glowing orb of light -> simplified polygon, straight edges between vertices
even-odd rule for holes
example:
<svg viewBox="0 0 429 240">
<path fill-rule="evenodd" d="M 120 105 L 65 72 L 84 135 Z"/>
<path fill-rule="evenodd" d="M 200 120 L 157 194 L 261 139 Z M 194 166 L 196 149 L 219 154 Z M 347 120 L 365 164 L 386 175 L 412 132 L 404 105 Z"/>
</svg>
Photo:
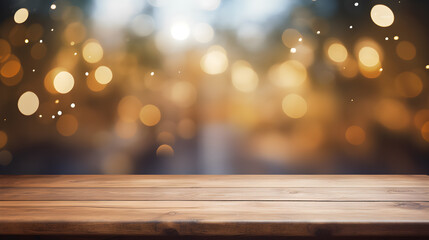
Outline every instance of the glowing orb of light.
<svg viewBox="0 0 429 240">
<path fill-rule="evenodd" d="M 345 137 L 348 142 L 353 145 L 360 145 L 364 142 L 366 138 L 366 134 L 364 130 L 361 127 L 357 126 L 351 126 L 349 127 L 348 127 L 345 133 Z"/>
<path fill-rule="evenodd" d="M 155 105 L 149 104 L 147 105 L 145 105 L 140 111 L 140 112 L 139 116 L 142 123 L 147 126 L 154 126 L 160 121 L 161 117 L 161 113 L 159 109 Z"/>
<path fill-rule="evenodd" d="M 190 29 L 189 25 L 185 22 L 175 22 L 171 27 L 170 32 L 173 39 L 181 41 L 182 40 L 184 40 L 188 38 L 190 34 Z"/>
<path fill-rule="evenodd" d="M 344 62 L 347 58 L 348 54 L 347 50 L 344 45 L 343 45 L 339 43 L 334 43 L 330 45 L 328 49 L 328 55 L 331 60 L 338 63 Z"/>
<path fill-rule="evenodd" d="M 227 69 L 228 65 L 228 59 L 223 48 L 219 46 L 212 46 L 208 51 L 202 58 L 200 64 L 203 71 L 208 74 L 213 75 L 220 74 L 224 72 Z"/>
<path fill-rule="evenodd" d="M 18 10 L 17 10 L 14 16 L 14 21 L 18 24 L 24 23 L 27 19 L 29 15 L 29 13 L 27 9 L 26 8 L 22 8 Z"/>
<path fill-rule="evenodd" d="M 82 52 L 82 55 L 85 61 L 86 61 L 89 63 L 95 63 L 101 60 L 103 56 L 103 49 L 99 43 L 97 41 L 93 40 L 88 40 L 84 45 Z"/>
<path fill-rule="evenodd" d="M 282 104 L 282 108 L 285 114 L 290 117 L 293 118 L 300 118 L 304 116 L 306 114 L 307 110 L 307 103 L 304 98 L 303 99 L 300 95 L 294 94 L 289 94 L 283 99 Z"/>
<path fill-rule="evenodd" d="M 238 61 L 233 64 L 231 74 L 232 83 L 235 88 L 240 91 L 245 92 L 250 92 L 254 91 L 257 87 L 259 79 L 258 80 L 258 76 L 256 73 L 252 68 L 248 62 L 244 61 Z"/>
<path fill-rule="evenodd" d="M 388 27 L 392 25 L 394 21 L 394 14 L 390 8 L 386 6 L 381 4 L 377 4 L 371 9 L 371 13 L 370 13 L 372 21 L 377 25 L 381 27 Z"/>
<path fill-rule="evenodd" d="M 359 51 L 359 59 L 361 63 L 365 66 L 370 67 L 376 66 L 380 61 L 380 57 L 378 53 L 374 48 L 367 46 L 362 48 Z"/>
<path fill-rule="evenodd" d="M 109 67 L 104 66 L 100 66 L 96 69 L 95 74 L 95 78 L 98 83 L 103 84 L 107 84 L 112 80 L 113 76 L 112 72 Z"/>
<path fill-rule="evenodd" d="M 62 94 L 65 94 L 71 91 L 74 85 L 74 79 L 72 75 L 69 72 L 65 71 L 60 71 L 55 77 L 53 83 L 54 87 L 56 91 Z"/>
<path fill-rule="evenodd" d="M 35 113 L 37 110 L 39 106 L 39 100 L 36 94 L 30 91 L 26 91 L 28 92 L 23 93 L 19 99 L 18 102 L 18 108 L 20 112 L 24 115 L 29 116 Z"/>
<path fill-rule="evenodd" d="M 77 119 L 73 115 L 67 114 L 63 115 L 58 119 L 58 120 L 56 124 L 57 131 L 62 135 L 65 136 L 71 136 L 75 134 L 78 129 L 78 123 Z"/>
<path fill-rule="evenodd" d="M 159 157 L 170 157 L 174 155 L 174 151 L 172 147 L 170 145 L 164 144 L 160 146 L 159 146 L 157 150 L 156 151 L 156 155 Z"/>
</svg>

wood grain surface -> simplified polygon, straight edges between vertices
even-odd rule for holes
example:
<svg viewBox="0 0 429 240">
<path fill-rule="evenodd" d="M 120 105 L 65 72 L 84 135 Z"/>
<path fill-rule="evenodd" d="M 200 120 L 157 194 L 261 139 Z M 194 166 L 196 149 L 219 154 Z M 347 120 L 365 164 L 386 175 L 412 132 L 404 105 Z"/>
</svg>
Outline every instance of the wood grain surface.
<svg viewBox="0 0 429 240">
<path fill-rule="evenodd" d="M 429 236 L 429 176 L 419 175 L 164 175 L 71 175 L 64 176 L 44 175 L 42 176 L 0 176 L 0 234 L 9 235 L 91 235 L 204 236 L 390 236 Z"/>
</svg>

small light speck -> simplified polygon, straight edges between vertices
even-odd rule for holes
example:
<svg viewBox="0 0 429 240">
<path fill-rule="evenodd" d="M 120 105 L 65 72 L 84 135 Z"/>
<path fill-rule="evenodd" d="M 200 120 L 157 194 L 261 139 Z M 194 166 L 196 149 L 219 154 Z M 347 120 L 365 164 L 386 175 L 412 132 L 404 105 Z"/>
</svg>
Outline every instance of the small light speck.
<svg viewBox="0 0 429 240">
<path fill-rule="evenodd" d="M 351 25 L 350 24 L 349 29 L 352 29 L 354 27 Z"/>
<path fill-rule="evenodd" d="M 60 117 L 62 115 L 62 111 L 58 111 L 57 113 Z"/>
<path fill-rule="evenodd" d="M 24 41 L 26 44 L 30 42 L 28 41 L 30 40 L 26 39 Z"/>
<path fill-rule="evenodd" d="M 386 42 L 388 39 L 389 41 L 389 37 L 385 37 Z"/>
<path fill-rule="evenodd" d="M 393 40 L 394 39 L 395 40 L 399 40 L 399 36 L 394 36 Z"/>
<path fill-rule="evenodd" d="M 429 69 L 429 65 L 426 65 L 425 68 L 428 69 Z"/>
<path fill-rule="evenodd" d="M 76 104 L 75 106 L 75 103 L 71 103 L 70 107 L 73 108 L 75 108 Z"/>
<path fill-rule="evenodd" d="M 322 32 L 318 31 L 315 33 L 319 35 L 319 34 Z"/>
<path fill-rule="evenodd" d="M 39 118 L 42 118 L 42 115 L 40 113 Z"/>
<path fill-rule="evenodd" d="M 302 42 L 303 39 L 301 37 L 297 40 L 300 42 Z"/>
<path fill-rule="evenodd" d="M 150 75 L 153 76 L 154 76 L 154 72 L 151 72 Z"/>
<path fill-rule="evenodd" d="M 43 42 L 42 38 L 41 40 L 39 40 L 40 43 L 44 43 Z"/>
<path fill-rule="evenodd" d="M 77 52 L 75 52 L 74 55 L 75 57 L 77 54 Z"/>
<path fill-rule="evenodd" d="M 59 103 L 59 99 L 56 99 L 55 102 L 55 104 L 58 104 Z"/>
<path fill-rule="evenodd" d="M 33 69 L 32 68 L 32 72 L 35 72 L 37 70 Z"/>
<path fill-rule="evenodd" d="M 51 115 L 53 116 L 50 118 L 55 119 L 55 115 Z"/>
<path fill-rule="evenodd" d="M 352 102 L 354 102 L 354 99 L 349 100 Z"/>
<path fill-rule="evenodd" d="M 75 42 L 73 41 L 69 43 L 71 44 L 69 45 L 74 46 L 75 44 Z"/>
<path fill-rule="evenodd" d="M 56 4 L 53 4 L 49 7 L 53 10 L 57 9 L 56 8 Z"/>
<path fill-rule="evenodd" d="M 379 71 L 382 72 L 383 70 L 383 68 L 380 68 Z"/>
<path fill-rule="evenodd" d="M 354 4 L 355 7 L 359 6 L 359 4 L 360 3 L 356 2 Z"/>
<path fill-rule="evenodd" d="M 296 53 L 296 48 L 291 48 L 290 51 L 292 53 Z"/>
<path fill-rule="evenodd" d="M 85 76 L 89 76 L 89 72 L 85 72 Z"/>
<path fill-rule="evenodd" d="M 51 32 L 55 31 L 53 30 L 55 29 L 51 28 Z"/>
</svg>

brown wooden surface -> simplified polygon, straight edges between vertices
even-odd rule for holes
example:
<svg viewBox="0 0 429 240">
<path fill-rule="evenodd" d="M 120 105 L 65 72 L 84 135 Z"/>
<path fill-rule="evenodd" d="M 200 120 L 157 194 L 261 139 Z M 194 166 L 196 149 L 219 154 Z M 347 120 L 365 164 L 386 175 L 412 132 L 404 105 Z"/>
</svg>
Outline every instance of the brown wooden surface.
<svg viewBox="0 0 429 240">
<path fill-rule="evenodd" d="M 260 236 L 429 236 L 429 176 L 417 175 L 220 175 L 188 175 L 184 176 L 172 175 L 123 175 L 51 176 L 0 176 L 0 234 L 17 235 L 44 235 L 48 234 L 63 235 L 168 235 L 227 236 L 235 235 Z"/>
</svg>

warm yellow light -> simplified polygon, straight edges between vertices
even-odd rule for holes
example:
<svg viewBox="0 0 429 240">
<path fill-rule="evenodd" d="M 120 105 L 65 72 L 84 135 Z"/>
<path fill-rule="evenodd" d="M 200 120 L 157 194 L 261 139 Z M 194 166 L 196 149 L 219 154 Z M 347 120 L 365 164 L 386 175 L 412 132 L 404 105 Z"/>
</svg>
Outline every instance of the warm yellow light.
<svg viewBox="0 0 429 240">
<path fill-rule="evenodd" d="M 257 88 L 259 80 L 257 73 L 256 73 L 248 62 L 244 61 L 237 61 L 232 65 L 231 74 L 232 83 L 235 88 L 240 91 L 245 92 L 251 92 L 255 90 Z"/>
<path fill-rule="evenodd" d="M 282 104 L 282 108 L 285 114 L 290 117 L 293 118 L 300 118 L 304 116 L 306 114 L 307 110 L 307 103 L 304 98 L 303 99 L 300 95 L 294 94 L 289 94 L 283 99 Z"/>
<path fill-rule="evenodd" d="M 7 134 L 4 131 L 0 131 L 0 149 L 4 147 L 7 144 L 8 138 Z"/>
<path fill-rule="evenodd" d="M 21 65 L 19 61 L 17 60 L 9 60 L 3 65 L 0 71 L 0 73 L 3 77 L 7 78 L 11 78 L 18 74 L 21 68 Z"/>
<path fill-rule="evenodd" d="M 404 72 L 400 74 L 395 78 L 395 87 L 397 91 L 401 96 L 410 98 L 418 96 L 421 92 L 423 88 L 423 84 L 419 76 L 412 72 Z"/>
<path fill-rule="evenodd" d="M 74 79 L 72 75 L 69 72 L 65 71 L 60 71 L 55 77 L 53 83 L 54 87 L 56 91 L 62 94 L 65 94 L 71 91 L 74 85 Z"/>
<path fill-rule="evenodd" d="M 306 80 L 307 76 L 307 71 L 305 67 L 299 62 L 294 60 L 290 60 L 281 64 L 277 64 L 270 68 L 268 75 L 269 79 L 276 85 L 282 87 L 290 88 L 292 87 L 296 87 L 302 84 Z"/>
<path fill-rule="evenodd" d="M 112 80 L 113 76 L 112 72 L 109 67 L 104 66 L 100 66 L 96 69 L 95 74 L 95 78 L 98 83 L 103 84 L 107 84 Z"/>
<path fill-rule="evenodd" d="M 174 151 L 172 147 L 166 144 L 162 144 L 164 145 L 159 146 L 157 150 L 156 151 L 156 155 L 159 157 L 172 157 L 174 155 Z"/>
<path fill-rule="evenodd" d="M 345 137 L 348 142 L 353 145 L 360 145 L 364 142 L 366 138 L 366 134 L 364 130 L 361 127 L 357 126 L 351 126 L 346 130 L 345 135 Z"/>
<path fill-rule="evenodd" d="M 77 118 L 70 114 L 64 114 L 66 115 L 62 115 L 58 120 L 56 124 L 57 131 L 62 135 L 65 136 L 71 136 L 75 134 L 78 128 L 78 123 Z"/>
<path fill-rule="evenodd" d="M 147 105 L 145 105 L 140 111 L 140 112 L 139 116 L 142 123 L 147 126 L 154 126 L 160 121 L 161 117 L 161 113 L 159 109 L 155 105 L 149 104 Z"/>
<path fill-rule="evenodd" d="M 101 60 L 103 56 L 103 49 L 99 43 L 95 40 L 88 40 L 84 45 L 82 52 L 82 55 L 85 61 L 86 61 L 89 63 L 95 63 Z"/>
<path fill-rule="evenodd" d="M 364 47 L 359 50 L 359 59 L 362 64 L 367 67 L 373 67 L 380 63 L 380 57 L 378 53 L 374 48 L 370 47 L 366 46 L 368 47 Z"/>
<path fill-rule="evenodd" d="M 344 62 L 347 58 L 348 54 L 347 50 L 344 45 L 343 45 L 339 43 L 334 43 L 330 45 L 328 49 L 328 55 L 331 60 L 338 63 Z"/>
<path fill-rule="evenodd" d="M 381 4 L 376 4 L 371 10 L 371 18 L 373 22 L 377 25 L 381 27 L 388 27 L 392 25 L 394 21 L 394 14 L 390 8 L 386 6 Z"/>
<path fill-rule="evenodd" d="M 121 120 L 125 122 L 132 122 L 136 121 L 139 117 L 139 113 L 141 109 L 142 105 L 142 104 L 138 98 L 134 96 L 124 96 L 120 101 L 117 108 L 118 114 Z"/>
<path fill-rule="evenodd" d="M 376 106 L 375 111 L 375 115 L 378 121 L 387 128 L 393 130 L 398 130 L 403 129 L 407 127 L 410 121 L 409 111 L 404 104 L 398 101 L 391 99 L 382 99 Z"/>
<path fill-rule="evenodd" d="M 37 110 L 39 106 L 39 100 L 36 94 L 30 91 L 28 91 L 23 94 L 20 97 L 18 101 L 18 108 L 20 112 L 24 115 L 28 116 L 34 114 Z"/>
<path fill-rule="evenodd" d="M 197 91 L 194 86 L 194 85 L 189 82 L 185 81 L 180 81 L 176 83 L 172 86 L 171 93 L 171 100 L 179 106 L 184 108 L 189 107 L 194 104 L 197 98 Z"/>
<path fill-rule="evenodd" d="M 228 59 L 223 48 L 219 46 L 212 46 L 208 51 L 202 58 L 200 63 L 202 70 L 208 74 L 213 75 L 220 74 L 224 72 L 227 69 L 228 65 Z"/>
<path fill-rule="evenodd" d="M 27 9 L 26 8 L 22 8 L 18 10 L 17 10 L 14 16 L 14 21 L 18 24 L 24 23 L 27 19 L 29 15 L 29 13 Z"/>
<path fill-rule="evenodd" d="M 295 47 L 297 44 L 302 41 L 302 35 L 296 30 L 291 28 L 285 30 L 282 35 L 282 39 L 283 43 L 286 47 L 291 48 Z M 301 38 L 301 41 L 300 40 Z"/>
</svg>

